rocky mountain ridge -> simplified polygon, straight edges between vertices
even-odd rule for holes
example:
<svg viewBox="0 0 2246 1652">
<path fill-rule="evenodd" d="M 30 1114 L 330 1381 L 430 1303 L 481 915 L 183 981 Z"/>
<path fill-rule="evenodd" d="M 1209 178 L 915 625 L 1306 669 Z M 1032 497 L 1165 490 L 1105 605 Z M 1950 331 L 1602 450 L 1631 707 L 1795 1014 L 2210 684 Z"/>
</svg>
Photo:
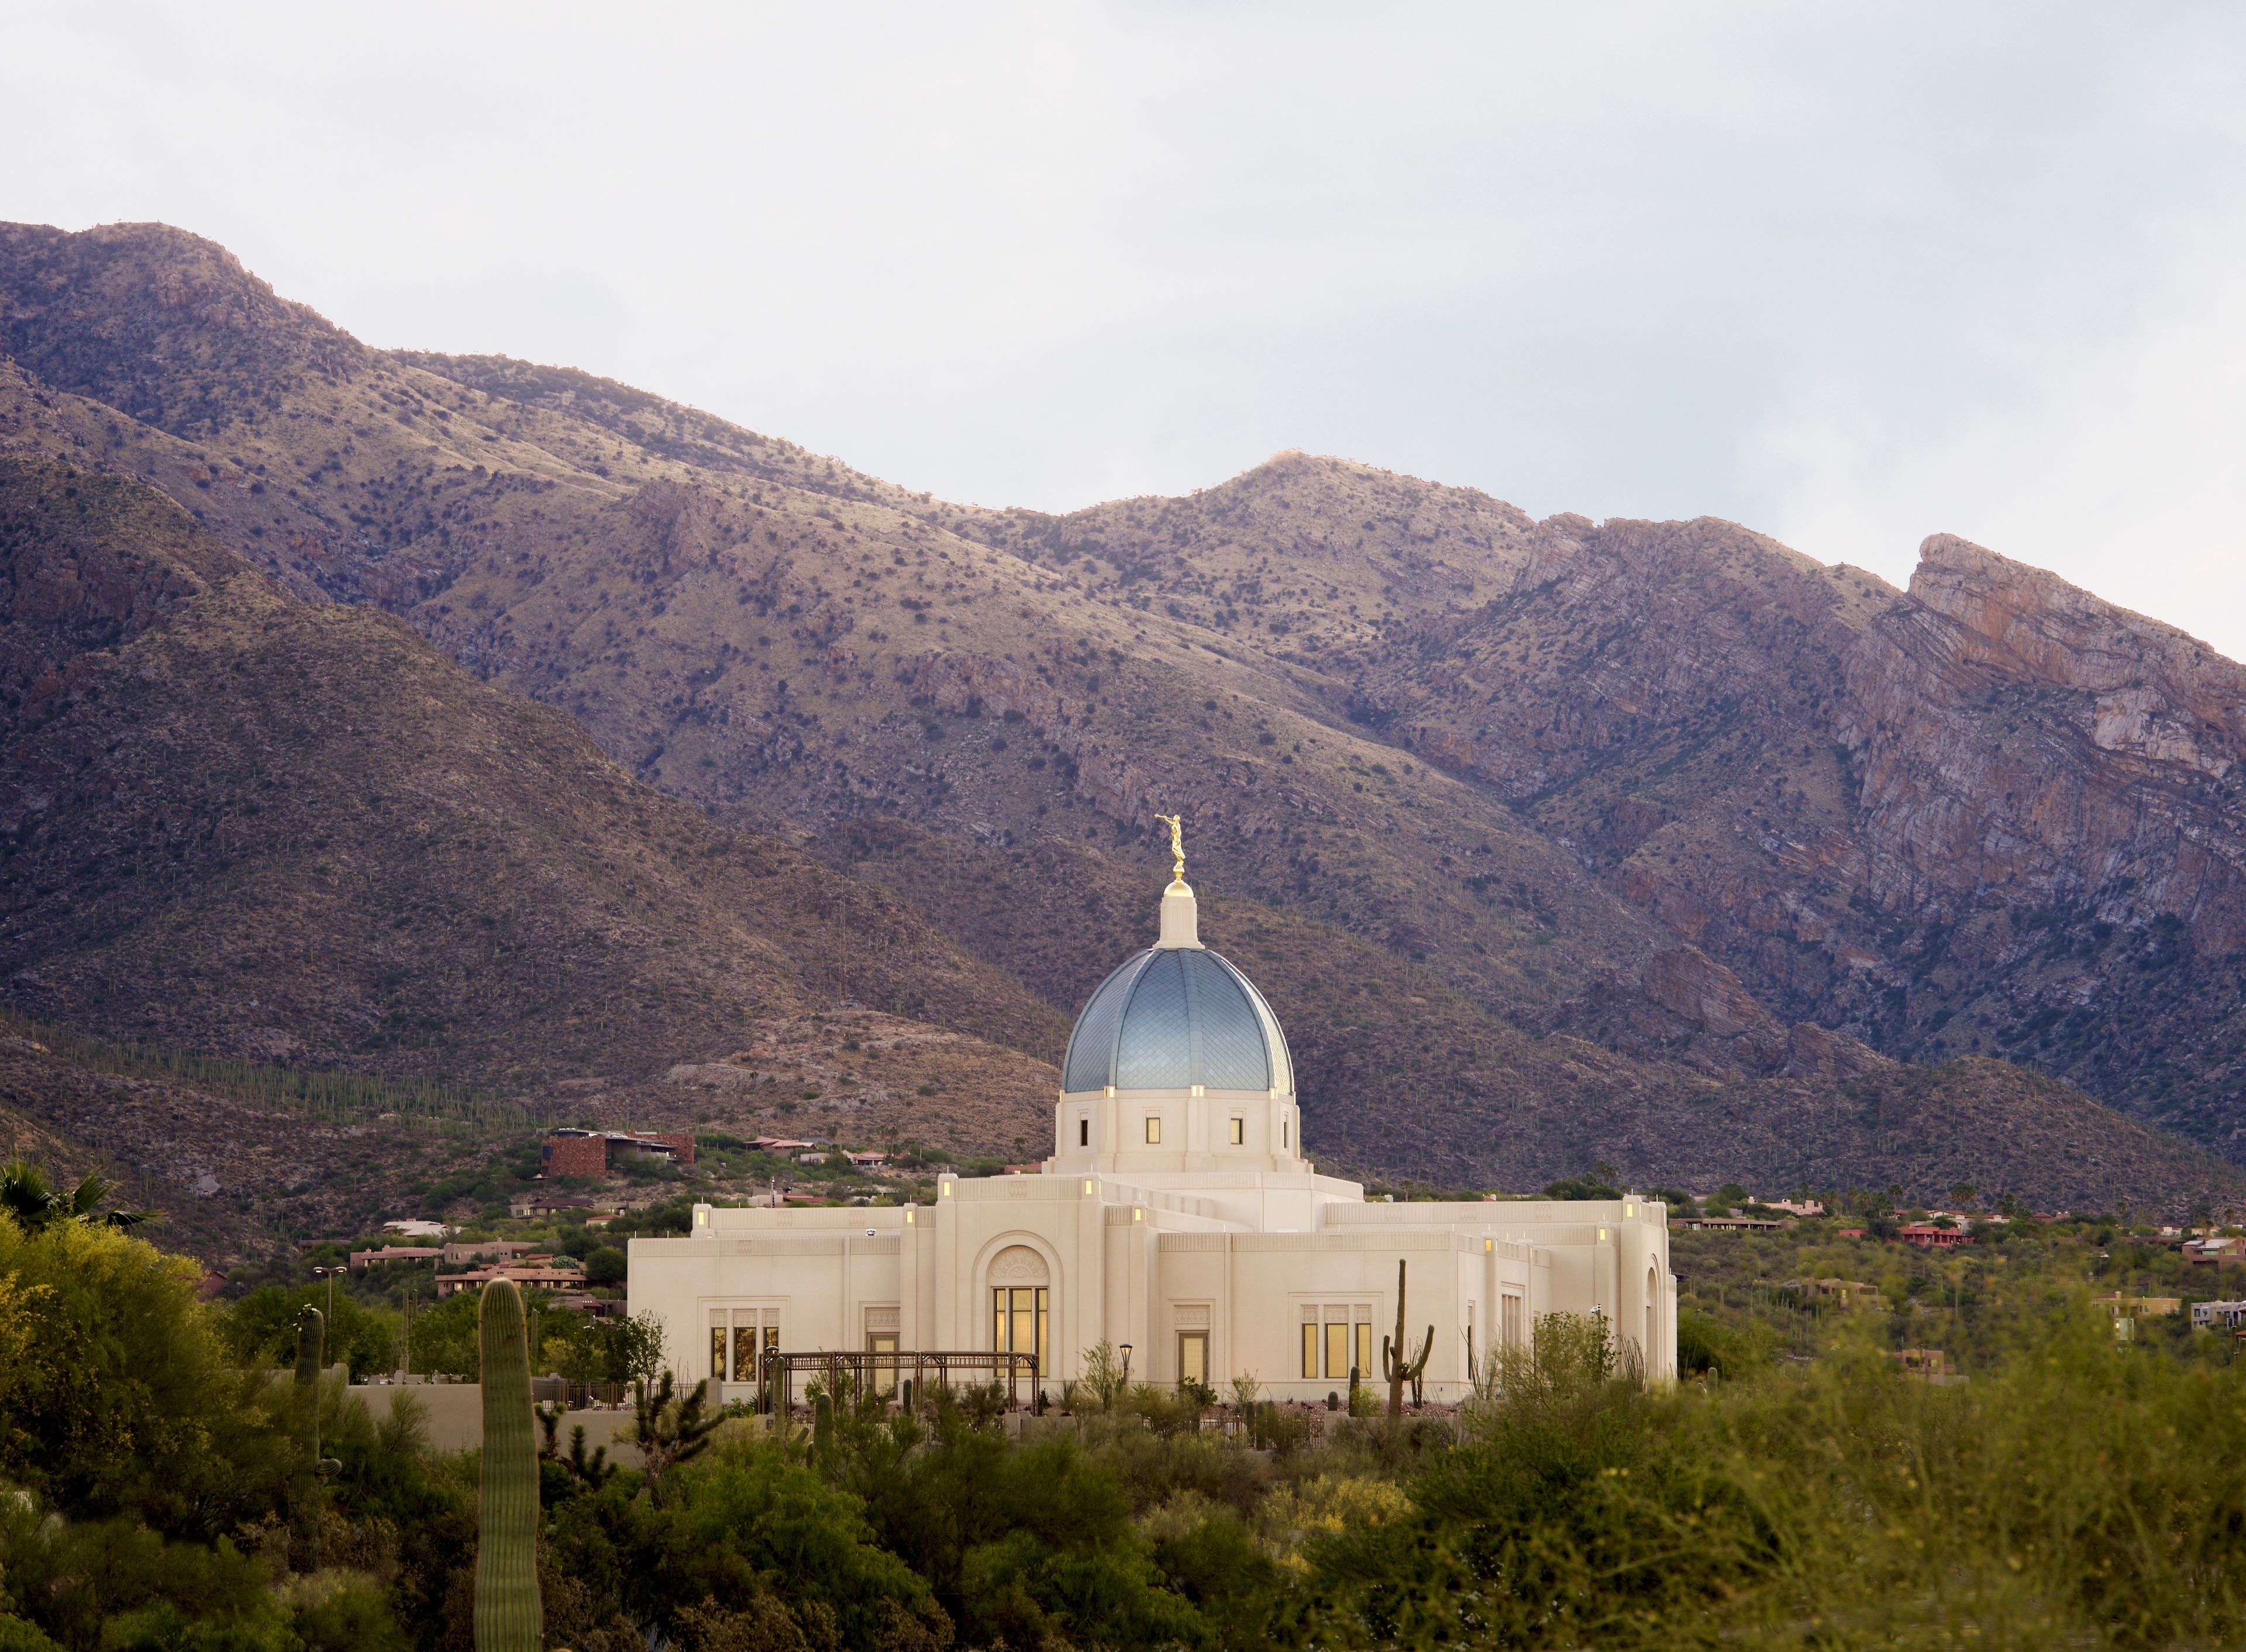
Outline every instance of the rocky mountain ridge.
<svg viewBox="0 0 2246 1652">
<path fill-rule="evenodd" d="M 1937 535 L 1908 593 L 1723 522 L 1539 521 L 1484 494 L 1294 453 L 1184 500 L 1125 500 L 1061 517 L 950 506 L 608 380 L 500 360 L 361 351 L 194 237 L 149 226 L 73 236 L 17 226 L 0 235 L 0 446 L 146 478 L 295 595 L 387 608 L 480 676 L 569 712 L 631 773 L 725 821 L 807 833 L 814 853 L 878 817 L 989 853 L 1058 842 L 1135 851 L 1159 810 L 1188 814 L 1199 880 L 1357 941 L 1485 1015 L 1536 1034 L 1577 1030 L 1631 1051 L 1699 1041 L 1698 1070 L 1763 1082 L 1768 1040 L 1671 1028 L 1647 968 L 1691 946 L 1823 1062 L 2010 1054 L 2233 1153 L 2245 1109 L 2236 933 L 2238 668 L 2186 637 L 2009 561 Z M 1065 1011 L 1074 1005 L 1021 935 L 1065 925 L 1081 896 L 1040 884 L 1035 922 L 990 935 L 978 955 Z"/>
</svg>

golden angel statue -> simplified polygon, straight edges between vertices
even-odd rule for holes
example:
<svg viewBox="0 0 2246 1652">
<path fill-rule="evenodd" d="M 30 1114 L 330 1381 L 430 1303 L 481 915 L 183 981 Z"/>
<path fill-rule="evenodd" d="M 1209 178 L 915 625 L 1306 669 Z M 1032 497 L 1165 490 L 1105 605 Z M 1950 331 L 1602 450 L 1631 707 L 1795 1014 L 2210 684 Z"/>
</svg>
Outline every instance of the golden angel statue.
<svg viewBox="0 0 2246 1652">
<path fill-rule="evenodd" d="M 1155 816 L 1156 819 L 1170 826 L 1171 847 L 1174 860 L 1174 875 L 1177 880 L 1182 881 L 1185 864 L 1181 832 L 1181 816 Z"/>
</svg>

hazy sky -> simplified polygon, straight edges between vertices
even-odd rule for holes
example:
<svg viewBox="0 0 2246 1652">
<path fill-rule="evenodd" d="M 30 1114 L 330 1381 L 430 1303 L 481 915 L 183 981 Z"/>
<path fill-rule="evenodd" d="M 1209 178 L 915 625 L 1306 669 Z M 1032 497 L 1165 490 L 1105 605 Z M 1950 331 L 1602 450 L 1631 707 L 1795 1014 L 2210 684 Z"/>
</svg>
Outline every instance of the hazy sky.
<svg viewBox="0 0 2246 1652">
<path fill-rule="evenodd" d="M 1055 507 L 1209 485 L 1287 446 L 1334 453 L 1499 494 L 1539 514 L 1726 517 L 1904 581 L 1923 534 L 1947 529 L 2065 574 L 2246 656 L 2246 15 L 2238 5 L 997 6 L 150 6 L 0 2 L 0 216 L 67 225 L 160 218 L 224 241 L 258 274 L 372 343 L 507 353 L 612 375 L 953 499 Z"/>
</svg>

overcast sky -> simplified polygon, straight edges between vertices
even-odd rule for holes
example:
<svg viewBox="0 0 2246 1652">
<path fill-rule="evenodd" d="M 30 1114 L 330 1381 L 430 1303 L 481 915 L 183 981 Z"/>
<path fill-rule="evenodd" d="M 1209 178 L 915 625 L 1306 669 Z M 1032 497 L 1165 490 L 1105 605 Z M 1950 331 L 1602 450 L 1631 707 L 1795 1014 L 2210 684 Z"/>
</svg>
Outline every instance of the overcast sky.
<svg viewBox="0 0 2246 1652">
<path fill-rule="evenodd" d="M 0 2 L 0 216 L 69 226 L 158 218 L 220 240 L 273 284 L 375 344 L 507 353 L 616 377 L 951 499 L 1064 509 L 1126 493 L 1188 492 L 1297 446 L 1487 490 L 1540 515 L 1724 516 L 1904 581 L 1925 533 L 1951 530 L 2246 651 L 2246 8 L 2187 5 L 1085 6 L 149 6 Z"/>
</svg>

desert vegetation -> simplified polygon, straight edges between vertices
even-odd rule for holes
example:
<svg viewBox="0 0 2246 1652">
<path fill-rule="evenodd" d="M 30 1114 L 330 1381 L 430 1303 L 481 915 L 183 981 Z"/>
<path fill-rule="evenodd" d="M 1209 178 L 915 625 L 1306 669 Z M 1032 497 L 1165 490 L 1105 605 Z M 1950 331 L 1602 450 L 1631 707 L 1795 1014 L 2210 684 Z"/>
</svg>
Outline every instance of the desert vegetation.
<svg viewBox="0 0 2246 1652">
<path fill-rule="evenodd" d="M 534 1568 L 544 1645 L 578 1649 L 1149 1647 L 2201 1646 L 2241 1632 L 2243 1363 L 2230 1340 L 2165 1320 L 2121 1339 L 2091 1293 L 2161 1284 L 2160 1254 L 2112 1223 L 1985 1241 L 1969 1281 L 1889 1247 L 1901 1275 L 1875 1303 L 1817 1316 L 1746 1287 L 1767 1271 L 1840 1266 L 1829 1233 L 1782 1254 L 1716 1250 L 1737 1239 L 1696 1238 L 1685 1381 L 1650 1391 L 1600 1324 L 1555 1316 L 1487 1365 L 1472 1403 L 1387 1417 L 1368 1391 L 1331 1411 L 1269 1406 L 1244 1372 L 1218 1397 L 1107 1383 L 1051 1395 L 1043 1415 L 1003 1412 L 995 1392 L 938 1393 L 907 1412 L 880 1394 L 815 1390 L 793 1417 L 717 1416 L 667 1378 L 643 1392 L 646 1465 L 621 1467 L 569 1447 L 566 1425 L 531 1435 L 537 1511 L 504 1575 L 518 1607 Z M 480 1486 L 495 1484 L 476 1454 L 432 1451 L 411 1390 L 371 1411 L 329 1379 L 305 1389 L 285 1374 L 304 1344 L 296 1304 L 266 1303 L 255 1316 L 197 1299 L 194 1270 L 110 1220 L 99 1187 L 0 1219 L 0 1646 L 20 1649 L 466 1649 L 479 1619 Z M 1894 1356 L 1934 1343 L 1941 1365 Z"/>
</svg>

